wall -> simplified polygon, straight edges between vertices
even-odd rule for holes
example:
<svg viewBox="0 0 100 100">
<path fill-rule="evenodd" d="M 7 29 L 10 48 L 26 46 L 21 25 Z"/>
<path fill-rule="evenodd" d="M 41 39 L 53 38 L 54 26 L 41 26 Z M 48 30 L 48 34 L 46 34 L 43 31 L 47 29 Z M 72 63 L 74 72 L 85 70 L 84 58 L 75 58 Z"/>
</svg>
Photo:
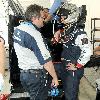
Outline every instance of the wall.
<svg viewBox="0 0 100 100">
<path fill-rule="evenodd" d="M 24 9 L 26 9 L 27 6 L 31 4 L 38 4 L 45 7 L 46 8 L 48 8 L 50 5 L 50 1 L 48 0 L 18 0 L 20 2 Z M 13 0 L 15 1 L 17 0 L 15 0 Z"/>
<path fill-rule="evenodd" d="M 3 1 L 5 1 L 4 5 L 2 1 L 4 0 L 2 0 L 0 0 L 0 34 L 5 40 L 5 45 L 8 46 L 8 26 L 7 28 L 8 22 L 8 13 L 7 9 L 8 5 L 8 1 L 7 3 L 5 0 Z"/>
</svg>

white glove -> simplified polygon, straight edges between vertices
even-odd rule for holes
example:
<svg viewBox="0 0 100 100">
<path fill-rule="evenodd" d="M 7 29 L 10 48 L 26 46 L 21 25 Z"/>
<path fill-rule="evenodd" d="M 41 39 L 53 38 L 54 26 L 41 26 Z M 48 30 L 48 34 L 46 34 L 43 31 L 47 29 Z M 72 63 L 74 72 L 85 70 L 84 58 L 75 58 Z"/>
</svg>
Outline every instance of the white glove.
<svg viewBox="0 0 100 100">
<path fill-rule="evenodd" d="M 3 89 L 4 81 L 2 74 L 0 74 L 0 91 Z"/>
</svg>

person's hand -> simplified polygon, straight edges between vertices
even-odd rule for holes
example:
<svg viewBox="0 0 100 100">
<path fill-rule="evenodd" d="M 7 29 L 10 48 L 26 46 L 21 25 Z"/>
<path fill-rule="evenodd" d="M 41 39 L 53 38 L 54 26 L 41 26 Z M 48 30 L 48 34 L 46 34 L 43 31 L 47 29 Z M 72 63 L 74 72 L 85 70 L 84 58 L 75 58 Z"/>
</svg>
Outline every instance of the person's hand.
<svg viewBox="0 0 100 100">
<path fill-rule="evenodd" d="M 61 34 L 60 30 L 59 30 L 55 32 L 54 36 L 51 40 L 52 44 L 55 44 L 59 42 L 61 38 L 60 34 L 61 36 Z"/>
<path fill-rule="evenodd" d="M 51 87 L 52 86 L 57 87 L 59 84 L 58 79 L 52 79 Z"/>
<path fill-rule="evenodd" d="M 55 31 L 54 37 L 57 42 L 59 42 L 60 38 L 60 35 L 61 33 L 59 29 L 56 33 Z"/>
<path fill-rule="evenodd" d="M 73 71 L 77 70 L 77 67 L 76 69 L 75 64 L 69 63 L 68 62 L 66 69 L 69 70 L 73 70 Z"/>
<path fill-rule="evenodd" d="M 53 44 L 57 44 L 57 42 L 54 36 L 51 40 L 52 45 Z"/>
<path fill-rule="evenodd" d="M 0 74 L 0 91 L 3 89 L 4 81 L 2 74 Z"/>
</svg>

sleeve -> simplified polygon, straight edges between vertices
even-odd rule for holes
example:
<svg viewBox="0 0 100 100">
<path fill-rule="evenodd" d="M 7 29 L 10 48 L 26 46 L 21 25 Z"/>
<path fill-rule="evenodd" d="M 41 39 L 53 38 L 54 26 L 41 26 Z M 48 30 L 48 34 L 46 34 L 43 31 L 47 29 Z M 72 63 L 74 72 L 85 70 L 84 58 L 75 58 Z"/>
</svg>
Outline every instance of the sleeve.
<svg viewBox="0 0 100 100">
<path fill-rule="evenodd" d="M 61 0 L 55 0 L 49 11 L 49 12 L 52 16 L 60 6 L 61 4 Z"/>
<path fill-rule="evenodd" d="M 24 40 L 25 47 L 26 47 L 32 51 L 32 53 L 33 51 L 38 60 L 41 65 L 43 65 L 47 62 L 51 60 L 52 60 L 52 59 L 49 52 L 47 44 L 45 43 L 43 38 L 42 37 L 40 32 L 35 30 L 34 31 L 34 35 L 33 36 L 27 35 L 25 37 L 25 42 Z"/>
<path fill-rule="evenodd" d="M 74 4 L 70 4 L 72 3 L 68 4 L 65 5 L 68 5 L 66 9 L 68 9 L 70 11 L 68 17 L 65 21 L 69 23 L 76 22 L 78 17 L 79 17 L 79 8 Z"/>
<path fill-rule="evenodd" d="M 80 47 L 81 51 L 81 54 L 78 60 L 77 61 L 77 66 L 79 67 L 84 66 L 90 59 L 91 54 L 92 56 L 92 52 L 90 42 L 88 39 L 87 35 L 85 34 L 80 34 L 82 35 L 78 35 L 75 41 L 75 44 Z"/>
<path fill-rule="evenodd" d="M 35 37 L 37 45 L 40 53 L 40 56 L 37 52 L 37 57 L 40 63 L 44 65 L 46 63 L 51 60 L 52 60 L 50 53 L 48 49 L 48 47 L 46 43 L 45 41 L 44 43 L 44 40 L 42 36 L 40 35 L 42 34 L 39 34 Z M 42 59 L 43 59 L 43 60 L 42 61 Z"/>
</svg>

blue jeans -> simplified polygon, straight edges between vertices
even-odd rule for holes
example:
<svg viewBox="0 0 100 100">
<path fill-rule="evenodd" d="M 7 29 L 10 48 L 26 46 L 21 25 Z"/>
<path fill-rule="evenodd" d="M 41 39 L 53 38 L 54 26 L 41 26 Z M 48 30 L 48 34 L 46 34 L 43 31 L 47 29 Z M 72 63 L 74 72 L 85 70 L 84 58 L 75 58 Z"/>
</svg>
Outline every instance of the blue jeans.
<svg viewBox="0 0 100 100">
<path fill-rule="evenodd" d="M 73 71 L 68 71 L 66 69 L 64 73 L 63 76 L 64 74 L 63 79 L 63 83 L 65 98 L 65 100 L 78 100 L 78 96 L 79 88 L 80 80 L 83 76 L 84 72 L 84 68 L 81 68 L 79 69 L 75 71 L 74 70 L 74 74 L 73 76 Z"/>
<path fill-rule="evenodd" d="M 48 95 L 48 87 L 47 80 L 48 76 L 45 72 L 41 71 L 38 73 L 34 73 L 34 70 L 33 73 L 29 71 L 25 72 L 23 72 L 25 71 L 21 72 L 20 76 L 20 80 L 23 87 L 29 94 L 30 96 L 30 100 L 46 100 Z"/>
<path fill-rule="evenodd" d="M 70 71 L 66 70 L 66 67 L 64 67 L 65 65 L 61 63 L 56 63 L 58 64 L 53 64 L 55 65 L 55 69 L 57 73 L 58 77 L 60 77 L 62 81 L 63 87 L 65 98 L 65 100 L 78 100 L 78 96 L 79 88 L 80 80 L 83 76 L 84 72 L 84 68 L 81 68 L 75 71 L 74 72 L 74 77 L 73 75 L 73 71 Z"/>
</svg>

